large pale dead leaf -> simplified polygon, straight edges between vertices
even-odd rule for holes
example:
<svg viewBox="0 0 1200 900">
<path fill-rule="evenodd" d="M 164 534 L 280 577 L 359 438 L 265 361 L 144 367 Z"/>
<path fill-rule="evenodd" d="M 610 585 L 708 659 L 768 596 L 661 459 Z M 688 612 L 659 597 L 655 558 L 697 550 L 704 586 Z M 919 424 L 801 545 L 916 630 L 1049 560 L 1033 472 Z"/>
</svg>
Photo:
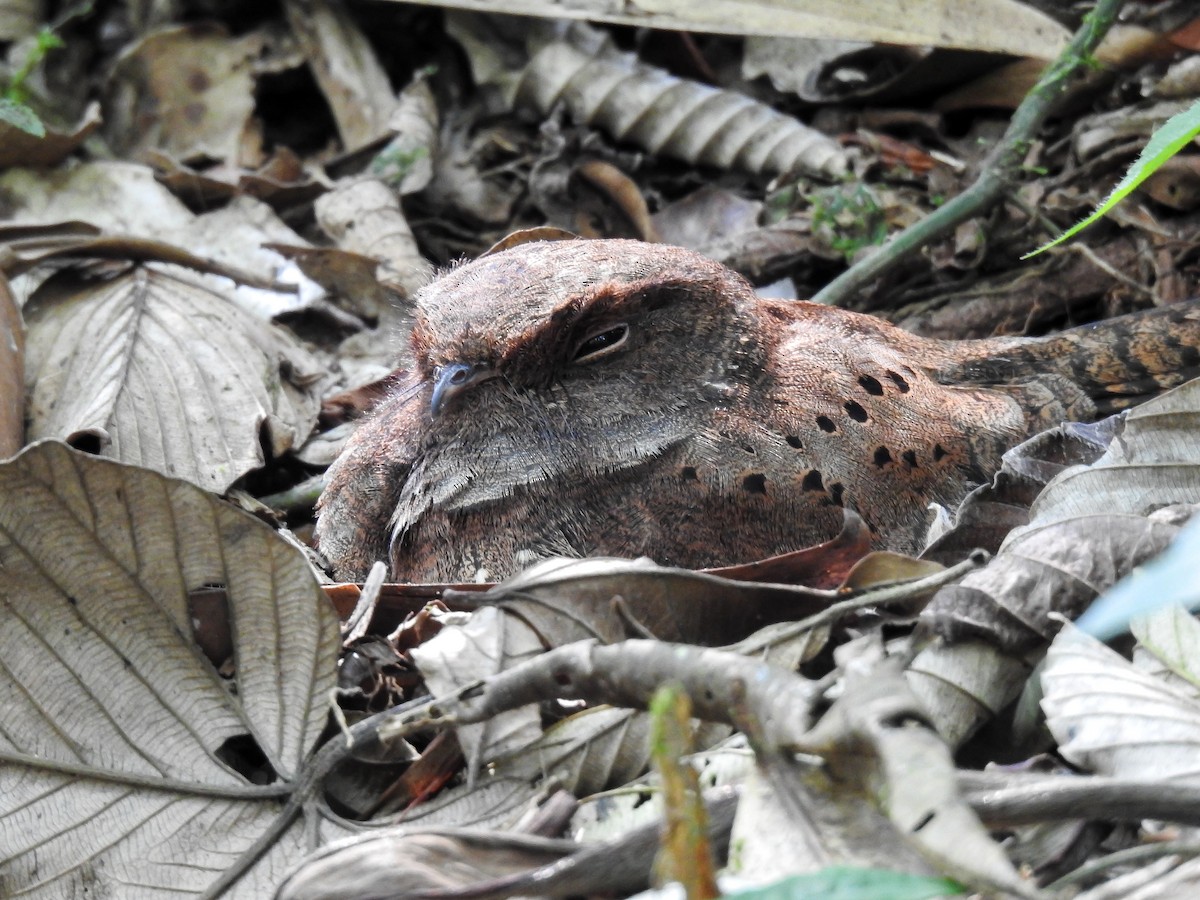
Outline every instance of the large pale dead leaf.
<svg viewBox="0 0 1200 900">
<path fill-rule="evenodd" d="M 44 441 L 0 467 L 0 707 L 5 711 L 0 746 L 0 894 L 50 900 L 73 896 L 144 898 L 200 896 L 273 828 L 280 829 L 229 896 L 263 898 L 304 851 L 301 830 L 286 817 L 284 803 L 324 724 L 340 642 L 336 618 L 303 557 L 264 525 L 191 485 Z M 189 593 L 214 583 L 225 586 L 233 646 L 233 680 L 221 677 L 193 642 Z M 232 763 L 237 749 L 261 754 L 271 774 L 265 786 L 252 785 Z"/>
<path fill-rule="evenodd" d="M 957 783 L 953 759 L 944 741 L 923 721 L 923 715 L 894 660 L 871 665 L 863 652 L 864 659 L 851 661 L 846 667 L 845 692 L 807 735 L 807 747 L 820 751 L 832 780 L 844 791 L 867 793 L 883 810 L 904 839 L 939 871 L 975 888 L 986 888 L 1019 897 L 1033 897 L 1037 891 L 1025 882 L 961 796 Z"/>
<path fill-rule="evenodd" d="M 69 168 L 44 171 L 35 169 L 15 168 L 0 172 L 0 193 L 5 197 L 6 211 L 14 222 L 24 225 L 69 222 L 87 222 L 104 232 L 156 239 L 186 228 L 194 217 L 185 205 L 155 180 L 154 171 L 147 166 L 122 162 L 93 162 Z"/>
<path fill-rule="evenodd" d="M 555 18 L 575 18 L 641 27 L 708 33 L 811 37 L 964 48 L 1051 59 L 1060 52 L 1068 36 L 1064 27 L 1029 5 L 1011 0 L 977 0 L 971 3 L 948 3 L 943 0 L 912 0 L 903 4 L 879 3 L 874 0 L 704 0 L 638 0 L 637 5 L 614 3 L 609 0 L 578 0 L 569 4 L 548 0 L 412 0 L 419 3 L 484 12 Z"/>
<path fill-rule="evenodd" d="M 1192 698 L 1200 698 L 1200 621 L 1181 606 L 1172 606 L 1149 616 L 1140 617 L 1132 623 L 1132 632 L 1139 642 L 1134 662 L 1144 671 L 1167 680 Z M 1194 532 L 1198 524 L 1194 522 L 1188 528 Z"/>
<path fill-rule="evenodd" d="M 25 307 L 28 330 L 27 367 L 31 438 L 60 437 L 100 447 L 105 455 L 185 479 L 218 493 L 265 461 L 263 443 L 275 455 L 301 443 L 314 426 L 320 402 L 311 389 L 316 363 L 288 334 L 245 313 L 221 297 L 197 285 L 152 270 L 138 269 L 97 285 L 55 280 L 44 285 Z"/>
<path fill-rule="evenodd" d="M 1098 513 L 1125 513 L 1142 515 L 1169 504 L 1200 502 L 1200 447 L 1194 438 L 1200 421 L 1200 378 L 1186 383 L 1130 411 L 1119 440 L 1114 440 L 1105 455 L 1092 466 L 1071 469 L 1057 477 L 1038 498 L 1031 511 L 1031 528 L 1070 517 Z M 1014 533 L 1010 541 L 1018 539 L 1019 533 Z"/>
<path fill-rule="evenodd" d="M 1048 727 L 1059 743 L 1059 752 L 1072 763 L 1098 774 L 1145 779 L 1170 778 L 1200 783 L 1200 701 L 1163 678 L 1140 670 L 1114 651 L 1072 626 L 1061 631 L 1049 649 L 1041 677 L 1044 693 L 1042 703 Z M 1198 651 L 1193 631 L 1191 653 Z"/>
<path fill-rule="evenodd" d="M 1168 546 L 1190 514 L 1187 504 L 1200 502 L 1200 460 L 1194 435 L 1200 418 L 1200 380 L 1191 381 L 1127 412 L 1104 454 L 1092 464 L 1068 467 L 1053 477 L 1031 507 L 1029 523 L 1012 531 L 991 564 L 938 593 L 922 615 L 923 626 L 960 646 L 934 646 L 922 652 L 911 665 L 910 683 L 950 743 L 959 743 L 992 713 L 1014 700 L 1022 679 L 1059 626 L 1052 616 L 1078 617 L 1101 593 Z M 982 670 L 993 675 L 983 682 L 976 675 Z M 949 652 L 960 659 L 943 658 Z"/>
<path fill-rule="evenodd" d="M 224 266 L 228 273 L 244 273 L 235 296 L 249 310 L 265 309 L 264 317 L 295 307 L 319 290 L 316 285 L 286 271 L 287 261 L 279 252 L 266 248 L 268 242 L 302 246 L 306 242 L 280 219 L 267 204 L 243 195 L 196 216 L 156 177 L 150 166 L 116 162 L 92 162 L 64 170 L 14 169 L 0 173 L 0 190 L 14 225 L 23 231 L 11 237 L 22 264 L 20 272 L 41 253 L 57 249 L 50 237 L 94 235 L 115 240 L 142 238 L 176 245 L 182 250 Z M 299 298 L 273 291 L 267 304 L 263 291 L 248 286 L 255 281 L 270 283 L 285 280 L 297 284 Z M 27 232 L 47 237 L 46 243 L 21 246 Z M 147 257 L 132 252 L 115 258 L 133 260 Z M 193 265 L 193 271 L 213 271 Z"/>
</svg>

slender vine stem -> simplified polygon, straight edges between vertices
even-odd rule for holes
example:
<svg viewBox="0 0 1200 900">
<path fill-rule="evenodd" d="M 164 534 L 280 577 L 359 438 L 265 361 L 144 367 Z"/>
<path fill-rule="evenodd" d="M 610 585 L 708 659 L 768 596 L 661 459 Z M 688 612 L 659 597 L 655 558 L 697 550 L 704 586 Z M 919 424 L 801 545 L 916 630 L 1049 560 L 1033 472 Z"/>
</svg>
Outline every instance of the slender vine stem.
<svg viewBox="0 0 1200 900">
<path fill-rule="evenodd" d="M 894 268 L 915 251 L 950 232 L 959 224 L 980 214 L 1002 200 L 1017 183 L 1022 164 L 1035 134 L 1067 91 L 1072 78 L 1080 69 L 1094 64 L 1093 53 L 1117 17 L 1124 0 L 1099 0 L 1092 12 L 1085 16 L 1082 25 L 1057 60 L 1050 65 L 1016 110 L 1003 137 L 984 163 L 980 176 L 969 188 L 923 219 L 896 235 L 882 248 L 841 274 L 812 298 L 816 302 L 832 305 L 846 305 L 848 300 Z"/>
</svg>

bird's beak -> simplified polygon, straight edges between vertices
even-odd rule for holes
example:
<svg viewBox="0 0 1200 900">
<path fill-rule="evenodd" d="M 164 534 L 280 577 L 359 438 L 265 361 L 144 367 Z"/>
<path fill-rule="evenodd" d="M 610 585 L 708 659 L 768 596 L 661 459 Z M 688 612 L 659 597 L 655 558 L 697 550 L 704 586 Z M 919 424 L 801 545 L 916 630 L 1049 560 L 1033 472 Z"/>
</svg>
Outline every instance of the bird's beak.
<svg viewBox="0 0 1200 900">
<path fill-rule="evenodd" d="M 471 385 L 490 378 L 495 374 L 487 363 L 452 363 L 440 367 L 434 372 L 433 389 L 430 403 L 431 413 L 434 418 L 438 417 L 444 409 L 448 401 Z"/>
</svg>

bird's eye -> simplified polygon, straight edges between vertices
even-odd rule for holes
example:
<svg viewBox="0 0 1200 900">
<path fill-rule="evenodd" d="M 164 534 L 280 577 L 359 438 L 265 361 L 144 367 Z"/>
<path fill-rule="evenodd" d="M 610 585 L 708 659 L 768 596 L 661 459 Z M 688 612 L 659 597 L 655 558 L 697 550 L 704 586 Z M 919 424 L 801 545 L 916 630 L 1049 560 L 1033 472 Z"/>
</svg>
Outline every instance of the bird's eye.
<svg viewBox="0 0 1200 900">
<path fill-rule="evenodd" d="M 577 363 L 590 363 L 610 355 L 623 346 L 628 338 L 629 328 L 627 324 L 622 323 L 594 333 L 584 339 L 577 345 L 572 362 Z"/>
</svg>

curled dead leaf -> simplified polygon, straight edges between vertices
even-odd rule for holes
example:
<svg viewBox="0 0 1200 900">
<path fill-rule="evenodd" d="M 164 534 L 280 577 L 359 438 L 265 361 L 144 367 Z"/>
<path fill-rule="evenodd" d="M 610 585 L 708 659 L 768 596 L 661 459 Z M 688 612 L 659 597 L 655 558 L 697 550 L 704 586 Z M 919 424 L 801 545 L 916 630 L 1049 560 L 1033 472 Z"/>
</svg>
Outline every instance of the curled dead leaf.
<svg viewBox="0 0 1200 900">
<path fill-rule="evenodd" d="M 842 149 L 829 137 L 743 94 L 676 77 L 659 68 L 638 62 L 633 55 L 615 52 L 598 34 L 577 23 L 567 39 L 553 34 L 553 27 L 536 29 L 521 26 L 528 59 L 515 66 L 494 46 L 505 32 L 493 18 L 457 12 L 448 18 L 448 29 L 469 53 L 478 83 L 499 87 L 512 106 L 529 106 L 545 116 L 557 103 L 564 103 L 575 120 L 604 129 L 617 140 L 631 142 L 652 153 L 704 165 L 770 175 L 799 171 L 825 178 L 837 178 L 845 172 L 848 162 Z"/>
</svg>

